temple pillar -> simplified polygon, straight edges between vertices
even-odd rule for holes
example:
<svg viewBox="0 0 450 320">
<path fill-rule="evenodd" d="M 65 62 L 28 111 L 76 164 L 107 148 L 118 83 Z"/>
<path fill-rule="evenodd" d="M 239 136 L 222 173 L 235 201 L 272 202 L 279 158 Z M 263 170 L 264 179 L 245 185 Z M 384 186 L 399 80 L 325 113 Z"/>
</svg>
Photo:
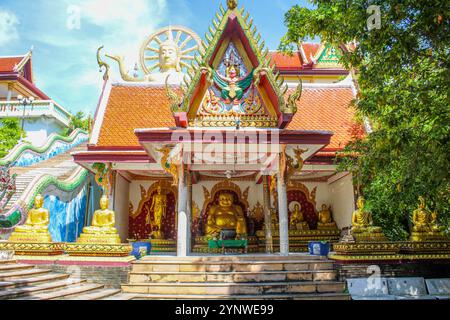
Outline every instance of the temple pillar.
<svg viewBox="0 0 450 320">
<path fill-rule="evenodd" d="M 277 185 L 278 200 L 279 222 L 279 229 L 280 255 L 289 255 L 289 231 L 288 210 L 287 197 L 286 184 L 284 178 L 282 174 L 278 174 Z"/>
<path fill-rule="evenodd" d="M 184 169 L 184 165 L 180 165 L 178 169 L 179 180 L 178 191 L 178 207 L 177 230 L 177 256 L 182 257 L 187 256 L 189 252 L 188 245 L 190 237 L 190 233 L 188 229 L 188 215 L 187 211 L 188 191 Z"/>
<path fill-rule="evenodd" d="M 270 253 L 269 254 L 273 253 L 273 247 L 272 228 L 271 213 L 270 196 L 269 181 L 268 176 L 264 176 L 263 179 L 263 191 L 264 211 L 264 215 L 265 235 L 266 253 Z"/>
<path fill-rule="evenodd" d="M 190 171 L 186 171 L 187 192 L 187 212 L 186 210 L 187 216 L 187 228 L 188 236 L 186 237 L 187 241 L 186 246 L 187 246 L 188 254 L 192 248 L 191 244 L 192 230 L 192 176 Z"/>
</svg>

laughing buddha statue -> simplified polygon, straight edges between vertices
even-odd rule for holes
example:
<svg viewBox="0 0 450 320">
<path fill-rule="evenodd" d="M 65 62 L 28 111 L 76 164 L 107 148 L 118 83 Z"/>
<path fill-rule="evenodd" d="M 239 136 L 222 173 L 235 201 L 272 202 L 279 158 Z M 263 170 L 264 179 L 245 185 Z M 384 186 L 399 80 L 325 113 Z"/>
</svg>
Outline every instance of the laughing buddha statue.
<svg viewBox="0 0 450 320">
<path fill-rule="evenodd" d="M 27 219 L 24 225 L 18 226 L 16 227 L 14 232 L 11 235 L 9 239 L 10 242 L 25 242 L 48 243 L 52 242 L 51 236 L 49 232 L 48 227 L 50 220 L 50 215 L 47 209 L 43 208 L 44 198 L 40 194 L 35 197 L 34 204 L 34 208 L 29 211 Z"/>
<path fill-rule="evenodd" d="M 92 220 L 91 226 L 83 228 L 83 232 L 77 242 L 80 243 L 88 243 L 111 244 L 120 244 L 121 242 L 120 238 L 115 227 L 115 215 L 114 211 L 108 209 L 109 204 L 109 200 L 107 195 L 103 195 L 100 200 L 100 209 L 95 211 Z"/>
<path fill-rule="evenodd" d="M 247 235 L 247 227 L 245 217 L 242 208 L 234 203 L 233 195 L 229 193 L 222 193 L 219 197 L 219 204 L 212 207 L 210 210 L 207 221 L 206 230 L 206 235 L 216 239 L 222 230 L 231 229 L 236 231 L 237 238 L 245 238 Z"/>
</svg>

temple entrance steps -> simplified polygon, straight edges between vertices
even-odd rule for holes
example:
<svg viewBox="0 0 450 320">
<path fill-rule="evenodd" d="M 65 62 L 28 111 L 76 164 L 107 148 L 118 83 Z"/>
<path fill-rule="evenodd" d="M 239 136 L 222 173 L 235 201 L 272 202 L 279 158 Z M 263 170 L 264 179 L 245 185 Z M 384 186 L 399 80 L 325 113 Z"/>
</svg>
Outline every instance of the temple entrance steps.
<svg viewBox="0 0 450 320">
<path fill-rule="evenodd" d="M 133 299 L 271 299 L 349 299 L 348 294 L 344 293 L 346 283 L 337 281 L 337 274 L 334 268 L 333 262 L 324 258 L 311 256 L 306 254 L 296 254 L 288 256 L 270 255 L 212 256 L 179 258 L 164 256 L 150 256 L 133 263 L 129 283 L 122 286 L 123 292 L 135 295 Z"/>
<path fill-rule="evenodd" d="M 87 143 L 83 143 L 78 146 L 45 161 L 26 167 L 15 167 L 11 168 L 11 174 L 17 174 L 16 181 L 16 191 L 8 202 L 4 211 L 8 211 L 18 200 L 22 194 L 34 179 L 34 178 L 43 174 L 49 174 L 63 180 L 69 177 L 79 166 L 79 165 L 74 162 L 72 158 L 71 153 L 79 151 L 83 151 L 87 149 Z"/>
<path fill-rule="evenodd" d="M 14 299 L 23 300 L 54 300 L 58 299 L 73 300 L 90 300 L 113 299 L 120 300 L 132 298 L 125 294 L 122 294 L 120 289 L 108 289 L 99 284 L 90 283 L 85 280 L 79 279 L 68 274 L 60 273 L 55 273 L 49 270 L 37 268 L 32 265 L 18 263 L 14 260 L 0 260 L 0 300 L 10 300 Z"/>
</svg>

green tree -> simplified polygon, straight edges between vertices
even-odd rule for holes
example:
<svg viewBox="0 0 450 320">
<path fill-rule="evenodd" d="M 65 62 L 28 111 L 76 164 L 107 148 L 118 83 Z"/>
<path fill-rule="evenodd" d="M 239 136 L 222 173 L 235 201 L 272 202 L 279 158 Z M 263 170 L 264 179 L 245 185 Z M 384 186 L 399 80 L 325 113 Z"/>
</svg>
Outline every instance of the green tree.
<svg viewBox="0 0 450 320">
<path fill-rule="evenodd" d="M 374 218 L 391 239 L 405 239 L 409 230 L 411 212 L 417 207 L 419 195 L 423 195 L 430 210 L 436 210 L 440 215 L 441 221 L 447 225 L 450 213 L 449 183 L 450 131 L 449 71 L 450 35 L 448 2 L 437 0 L 380 1 L 362 0 L 316 0 L 312 9 L 294 6 L 285 14 L 285 23 L 288 28 L 279 48 L 290 52 L 293 43 L 317 36 L 326 42 L 336 45 L 356 43 L 356 47 L 344 53 L 342 61 L 346 67 L 356 70 L 359 86 L 359 93 L 355 103 L 359 120 L 369 120 L 373 131 L 364 138 L 352 141 L 345 149 L 339 168 L 352 171 L 367 200 L 367 208 L 373 212 Z M 378 5 L 381 21 L 381 28 L 369 28 L 373 12 L 369 5 Z"/>
<path fill-rule="evenodd" d="M 89 130 L 89 118 L 85 116 L 86 115 L 82 112 L 80 111 L 75 114 L 75 115 L 71 117 L 70 123 L 68 128 L 64 129 L 63 134 L 64 135 L 68 136 L 69 135 L 75 130 L 79 128 L 80 129 L 87 131 Z"/>
<path fill-rule="evenodd" d="M 5 118 L 0 120 L 0 158 L 4 157 L 18 142 L 20 140 L 22 131 L 20 125 L 19 120 L 14 118 Z"/>
</svg>

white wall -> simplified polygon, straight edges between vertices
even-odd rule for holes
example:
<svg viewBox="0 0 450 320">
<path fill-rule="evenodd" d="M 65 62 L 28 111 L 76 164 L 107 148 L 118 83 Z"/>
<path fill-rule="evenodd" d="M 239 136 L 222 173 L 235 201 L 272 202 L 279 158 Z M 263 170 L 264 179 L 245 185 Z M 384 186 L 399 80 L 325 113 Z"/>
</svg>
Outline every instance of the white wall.
<svg viewBox="0 0 450 320">
<path fill-rule="evenodd" d="M 44 145 L 47 141 L 48 136 L 54 133 L 59 133 L 64 129 L 57 122 L 52 119 L 38 118 L 40 119 L 26 119 L 24 125 L 24 131 L 26 132 L 26 136 L 25 140 L 29 142 L 33 145 L 38 147 Z M 21 127 L 22 123 L 20 118 L 19 123 Z"/>
<path fill-rule="evenodd" d="M 130 183 L 119 174 L 117 174 L 115 184 L 114 196 L 113 203 L 114 201 L 113 210 L 115 211 L 116 227 L 118 230 L 121 239 L 123 243 L 126 243 L 129 236 L 129 201 L 130 187 Z"/>
<path fill-rule="evenodd" d="M 339 228 L 341 229 L 345 227 L 351 226 L 351 218 L 355 208 L 354 194 L 353 183 L 351 174 L 348 174 L 343 177 L 329 184 L 330 196 L 333 211 L 335 220 Z"/>
</svg>

